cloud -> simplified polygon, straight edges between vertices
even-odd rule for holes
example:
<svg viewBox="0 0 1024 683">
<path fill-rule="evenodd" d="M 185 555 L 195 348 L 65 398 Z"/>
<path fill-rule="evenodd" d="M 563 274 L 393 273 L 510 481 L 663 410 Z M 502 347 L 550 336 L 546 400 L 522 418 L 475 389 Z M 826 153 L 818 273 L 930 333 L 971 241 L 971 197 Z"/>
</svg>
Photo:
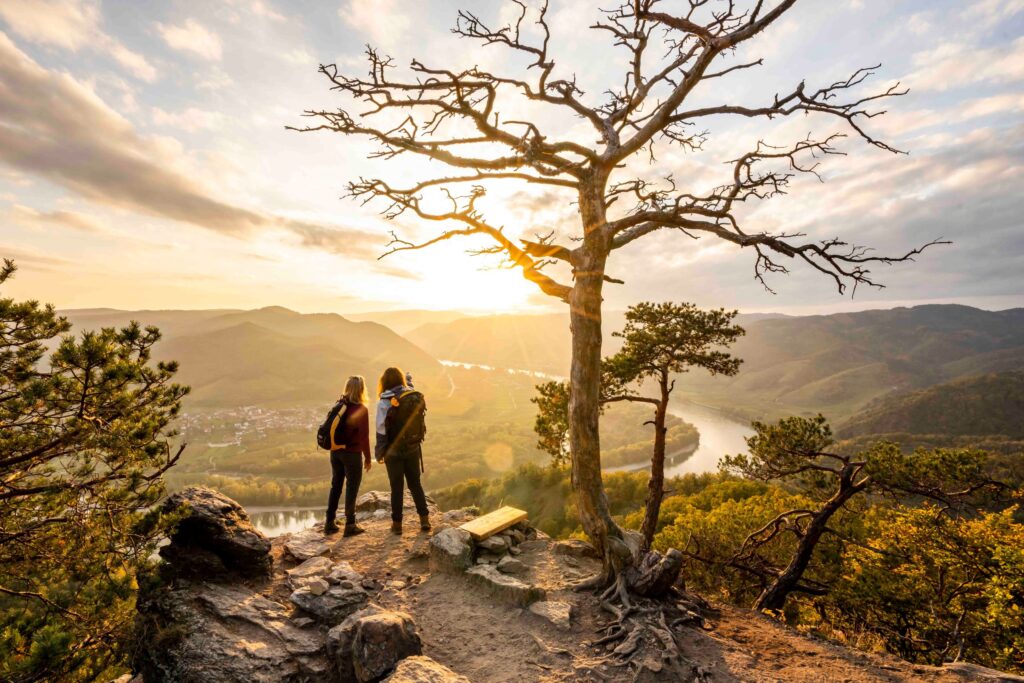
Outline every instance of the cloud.
<svg viewBox="0 0 1024 683">
<path fill-rule="evenodd" d="M 972 0 L 966 7 L 962 13 L 962 19 L 965 25 L 986 29 L 993 27 L 1000 22 L 1009 19 L 1024 10 L 1024 0 Z"/>
<path fill-rule="evenodd" d="M 222 46 L 219 36 L 193 19 L 189 18 L 181 25 L 173 25 L 157 24 L 158 30 L 168 46 L 176 50 L 188 52 L 211 61 L 219 61 L 222 56 Z"/>
<path fill-rule="evenodd" d="M 1024 79 L 1024 38 L 1019 38 L 1008 45 L 982 47 L 959 42 L 942 43 L 931 49 L 915 53 L 913 59 L 915 70 L 902 79 L 911 88 L 920 91 L 934 90 L 942 91 L 986 83 L 1007 83 Z"/>
<path fill-rule="evenodd" d="M 102 224 L 94 218 L 80 213 L 63 210 L 58 210 L 42 212 L 30 207 L 14 204 L 11 212 L 14 220 L 25 225 L 38 226 L 61 225 L 89 233 L 98 234 L 106 231 Z"/>
<path fill-rule="evenodd" d="M 4 33 L 0 32 L 0 160 L 18 171 L 39 176 L 67 188 L 92 201 L 203 227 L 240 238 L 254 230 L 286 230 L 299 237 L 303 245 L 320 247 L 342 255 L 372 254 L 372 235 L 358 230 L 300 222 L 250 210 L 212 196 L 198 183 L 179 170 L 184 164 L 179 146 L 167 141 L 140 135 L 128 121 L 112 110 L 93 92 L 68 75 L 47 71 L 18 49 Z"/>
<path fill-rule="evenodd" d="M 364 35 L 365 39 L 360 42 L 387 49 L 393 49 L 398 46 L 402 38 L 412 25 L 408 6 L 393 0 L 347 0 L 338 11 L 339 16 L 354 29 Z"/>
<path fill-rule="evenodd" d="M 156 106 L 152 111 L 152 120 L 155 125 L 180 129 L 189 132 L 195 132 L 201 130 L 208 130 L 220 128 L 224 122 L 224 115 L 218 112 L 206 111 L 191 107 L 179 112 L 168 112 Z"/>
<path fill-rule="evenodd" d="M 156 70 L 142 55 L 132 51 L 100 29 L 101 14 L 98 4 L 84 0 L 4 0 L 0 5 L 0 15 L 16 35 L 34 43 L 54 46 L 74 52 L 84 48 L 106 52 L 120 64 L 137 77 L 148 82 L 155 81 L 157 74 Z"/>
<path fill-rule="evenodd" d="M 68 260 L 63 258 L 45 255 L 39 253 L 33 250 L 25 250 L 5 245 L 0 245 L 0 259 L 13 259 L 19 268 L 26 266 L 34 270 L 51 271 L 72 263 Z"/>
<path fill-rule="evenodd" d="M 286 21 L 286 17 L 275 10 L 269 3 L 262 0 L 228 0 L 230 4 L 259 17 L 281 22 Z"/>
</svg>

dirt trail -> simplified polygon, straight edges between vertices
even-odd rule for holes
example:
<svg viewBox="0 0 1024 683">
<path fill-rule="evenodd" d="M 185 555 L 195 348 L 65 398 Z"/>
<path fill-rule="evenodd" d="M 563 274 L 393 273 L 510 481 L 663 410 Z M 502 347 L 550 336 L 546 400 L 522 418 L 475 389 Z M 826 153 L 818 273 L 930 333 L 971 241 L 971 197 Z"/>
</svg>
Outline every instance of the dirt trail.
<svg viewBox="0 0 1024 683">
<path fill-rule="evenodd" d="M 597 561 L 554 555 L 543 548 L 527 551 L 518 557 L 530 567 L 524 579 L 547 590 L 549 600 L 564 600 L 576 606 L 572 628 L 565 632 L 526 610 L 505 605 L 479 591 L 461 576 L 429 573 L 429 535 L 418 531 L 408 519 L 404 536 L 390 534 L 388 519 L 360 522 L 368 533 L 347 539 L 337 535 L 329 557 L 347 561 L 380 587 L 370 599 L 386 608 L 410 612 L 418 626 L 426 654 L 477 683 L 577 681 L 665 681 L 667 677 L 646 672 L 636 680 L 630 671 L 602 664 L 601 653 L 586 643 L 595 638 L 596 627 L 608 620 L 592 595 L 572 592 L 567 585 L 597 570 Z M 962 683 L 970 679 L 953 671 L 914 665 L 890 656 L 864 653 L 800 634 L 754 612 L 716 604 L 708 616 L 708 631 L 688 627 L 678 632 L 684 655 L 706 672 L 708 681 L 813 683 L 916 682 Z M 285 570 L 297 564 L 281 557 L 283 541 L 274 539 L 275 570 L 282 579 Z M 287 594 L 274 596 L 287 604 Z M 283 581 L 272 582 L 282 591 Z"/>
</svg>

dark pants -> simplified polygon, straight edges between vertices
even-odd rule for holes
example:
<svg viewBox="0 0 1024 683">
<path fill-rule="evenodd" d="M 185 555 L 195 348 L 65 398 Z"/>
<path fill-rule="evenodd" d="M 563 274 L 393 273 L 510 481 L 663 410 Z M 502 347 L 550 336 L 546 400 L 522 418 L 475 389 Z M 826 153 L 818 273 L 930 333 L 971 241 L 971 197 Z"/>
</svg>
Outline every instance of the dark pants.
<svg viewBox="0 0 1024 683">
<path fill-rule="evenodd" d="M 391 499 L 392 521 L 402 522 L 403 510 L 404 485 L 407 484 L 414 501 L 417 512 L 420 516 L 428 516 L 428 511 L 425 494 L 421 482 L 421 450 L 419 446 L 414 449 L 401 454 L 393 454 L 386 458 L 385 463 L 391 488 Z"/>
<path fill-rule="evenodd" d="M 361 454 L 357 452 L 349 452 L 337 450 L 330 453 L 330 458 L 332 469 L 332 482 L 328 500 L 326 519 L 329 523 L 335 520 L 342 488 L 347 478 L 347 485 L 345 489 L 345 511 L 346 523 L 355 523 L 355 505 L 362 477 Z"/>
</svg>

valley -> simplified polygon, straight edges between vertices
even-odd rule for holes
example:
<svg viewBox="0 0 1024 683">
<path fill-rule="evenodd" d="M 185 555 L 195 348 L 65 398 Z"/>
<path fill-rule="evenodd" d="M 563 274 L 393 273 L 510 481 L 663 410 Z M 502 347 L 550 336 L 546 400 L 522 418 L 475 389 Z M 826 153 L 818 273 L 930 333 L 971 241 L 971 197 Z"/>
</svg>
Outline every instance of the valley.
<svg viewBox="0 0 1024 683">
<path fill-rule="evenodd" d="M 468 481 L 502 476 L 524 466 L 545 465 L 550 457 L 536 448 L 534 384 L 564 375 L 568 362 L 568 328 L 564 315 L 458 316 L 450 312 L 402 311 L 378 316 L 403 332 L 365 318 L 356 321 L 334 314 L 303 315 L 277 306 L 254 310 L 174 311 L 121 311 L 94 309 L 63 312 L 78 330 L 138 321 L 159 326 L 164 335 L 158 356 L 180 361 L 180 379 L 193 387 L 177 426 L 186 449 L 179 465 L 167 477 L 172 489 L 200 483 L 213 485 L 254 510 L 256 524 L 269 531 L 292 528 L 316 517 L 329 487 L 326 454 L 316 449 L 312 435 L 348 373 L 364 373 L 371 387 L 380 368 L 392 361 L 413 372 L 417 385 L 429 398 L 426 484 L 436 491 Z M 1011 426 L 1021 413 L 1020 372 L 1013 372 L 1024 353 L 1024 313 L 1019 310 L 992 312 L 960 306 L 923 307 L 823 316 L 740 315 L 747 332 L 734 347 L 745 362 L 736 378 L 682 374 L 670 408 L 667 477 L 714 472 L 722 455 L 745 452 L 750 419 L 822 412 L 838 422 L 838 433 L 852 447 L 881 433 L 909 446 L 984 442 L 1007 454 L 1018 448 L 1021 436 Z M 647 409 L 638 404 L 612 404 L 602 422 L 603 464 L 609 472 L 644 471 L 649 461 L 651 435 Z M 387 488 L 383 468 L 376 465 L 364 478 L 363 489 Z M 604 324 L 609 354 L 617 348 L 618 338 L 611 336 L 622 315 L 611 313 Z M 955 406 L 973 405 L 969 414 Z"/>
</svg>

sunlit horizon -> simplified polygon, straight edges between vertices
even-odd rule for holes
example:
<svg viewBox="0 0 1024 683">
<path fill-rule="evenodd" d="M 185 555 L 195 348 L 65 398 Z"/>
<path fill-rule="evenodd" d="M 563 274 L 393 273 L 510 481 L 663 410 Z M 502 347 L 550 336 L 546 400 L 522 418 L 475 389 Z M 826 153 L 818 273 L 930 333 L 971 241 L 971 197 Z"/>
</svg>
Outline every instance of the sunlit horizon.
<svg viewBox="0 0 1024 683">
<path fill-rule="evenodd" d="M 21 96 L 0 92 L 0 178 L 0 257 L 14 258 L 21 270 L 4 292 L 73 308 L 161 309 L 258 308 L 274 304 L 302 312 L 358 313 L 409 309 L 496 313 L 565 311 L 494 256 L 469 256 L 480 245 L 467 240 L 385 257 L 391 229 L 418 239 L 444 229 L 405 215 L 386 222 L 379 206 L 342 198 L 345 182 L 363 176 L 408 182 L 436 176 L 438 165 L 409 159 L 367 160 L 372 144 L 328 133 L 299 134 L 284 128 L 303 124 L 305 108 L 345 106 L 316 70 L 321 62 L 361 74 L 366 42 L 394 55 L 397 64 L 442 54 L 453 63 L 475 63 L 513 75 L 524 67 L 498 50 L 480 50 L 448 32 L 460 4 L 446 0 L 412 7 L 355 0 L 313 5 L 300 15 L 288 16 L 283 3 L 243 0 L 187 6 L 183 14 L 157 4 L 77 0 L 9 0 L 0 5 L 0 70 Z M 1020 82 L 1024 78 L 1020 4 L 995 1 L 965 8 L 959 3 L 913 1 L 885 7 L 844 0 L 833 4 L 797 4 L 777 30 L 756 39 L 749 48 L 765 58 L 763 72 L 715 80 L 715 99 L 755 104 L 803 79 L 814 85 L 832 82 L 854 66 L 881 61 L 878 83 L 899 82 L 911 89 L 870 126 L 910 155 L 898 156 L 850 145 L 848 158 L 822 166 L 823 184 L 808 179 L 786 196 L 751 208 L 759 229 L 801 231 L 813 238 L 841 237 L 895 254 L 939 236 L 954 243 L 874 274 L 887 288 L 844 297 L 808 267 L 772 278 L 773 296 L 751 277 L 753 257 L 728 245 L 665 233 L 615 254 L 607 274 L 626 283 L 605 286 L 606 310 L 621 310 L 641 300 L 673 300 L 753 312 L 810 313 L 953 302 L 995 309 L 1024 305 L 1020 272 L 1022 141 Z M 513 240 L 554 230 L 565 240 L 577 221 L 572 194 L 508 183 L 488 188 L 486 215 Z M 815 121 L 801 117 L 762 125 L 713 121 L 705 155 L 667 150 L 647 172 L 673 171 L 699 188 L 720 181 L 721 161 L 759 135 L 782 141 L 805 135 Z M 559 69 L 579 77 L 581 87 L 594 96 L 606 87 L 596 63 L 623 61 L 599 32 L 577 30 L 598 3 L 553 2 Z M 480 2 L 480 14 L 493 22 L 508 21 L 508 5 Z M 588 134 L 571 119 L 544 123 L 568 138 Z M 937 45 L 933 31 L 951 24 L 964 29 Z M 513 116 L 520 105 L 510 100 L 502 115 Z M 63 109 L 38 103 L 64 101 Z"/>
</svg>

